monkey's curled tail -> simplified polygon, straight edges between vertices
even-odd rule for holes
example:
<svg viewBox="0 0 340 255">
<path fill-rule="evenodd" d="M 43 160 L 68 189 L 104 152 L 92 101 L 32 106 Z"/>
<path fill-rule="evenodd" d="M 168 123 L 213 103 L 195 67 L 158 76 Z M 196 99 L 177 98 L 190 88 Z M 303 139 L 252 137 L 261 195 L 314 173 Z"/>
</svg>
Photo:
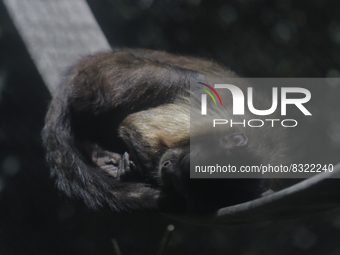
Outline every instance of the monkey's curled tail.
<svg viewBox="0 0 340 255">
<path fill-rule="evenodd" d="M 112 209 L 118 211 L 151 210 L 157 209 L 157 201 L 160 191 L 151 187 L 147 187 L 145 183 L 121 182 L 115 179 L 90 162 L 84 155 L 77 145 L 72 124 L 72 118 L 71 109 L 65 91 L 68 89 L 64 87 L 59 92 L 52 102 L 46 118 L 46 123 L 43 132 L 43 142 L 47 152 L 47 161 L 51 168 L 51 176 L 56 178 L 57 187 L 71 197 L 82 198 L 89 207 L 96 208 L 107 205 Z"/>
</svg>

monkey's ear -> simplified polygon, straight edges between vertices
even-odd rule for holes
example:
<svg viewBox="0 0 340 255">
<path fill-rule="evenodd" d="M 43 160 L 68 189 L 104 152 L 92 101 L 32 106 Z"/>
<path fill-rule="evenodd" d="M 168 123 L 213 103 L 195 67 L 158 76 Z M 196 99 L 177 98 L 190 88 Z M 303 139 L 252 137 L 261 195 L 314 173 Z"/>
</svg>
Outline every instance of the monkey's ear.
<svg viewBox="0 0 340 255">
<path fill-rule="evenodd" d="M 244 147 L 248 144 L 248 138 L 242 133 L 234 133 L 223 137 L 223 138 L 220 139 L 220 144 L 222 148 L 229 149 Z"/>
</svg>

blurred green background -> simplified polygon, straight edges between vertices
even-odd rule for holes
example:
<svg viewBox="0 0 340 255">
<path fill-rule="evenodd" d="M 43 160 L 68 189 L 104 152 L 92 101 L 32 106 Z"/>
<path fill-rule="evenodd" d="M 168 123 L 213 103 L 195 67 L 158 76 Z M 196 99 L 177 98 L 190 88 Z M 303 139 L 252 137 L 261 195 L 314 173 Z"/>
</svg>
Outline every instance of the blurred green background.
<svg viewBox="0 0 340 255">
<path fill-rule="evenodd" d="M 2 2 L 0 2 L 0 254 L 114 254 L 111 238 L 116 238 L 123 254 L 156 254 L 163 233 L 168 223 L 173 223 L 176 228 L 169 245 L 167 254 L 237 254 L 247 255 L 268 254 L 323 254 L 340 255 L 340 209 L 304 218 L 232 227 L 203 227 L 177 222 L 158 214 L 117 214 L 107 210 L 93 211 L 84 206 L 82 202 L 72 201 L 59 194 L 49 176 L 49 170 L 45 163 L 40 134 L 49 102 L 51 98 L 25 48 Z M 88 0 L 90 7 L 112 46 L 136 47 L 165 50 L 174 53 L 198 56 L 218 61 L 244 77 L 340 77 L 340 1 L 304 0 L 295 1 L 283 0 L 266 1 L 242 0 L 223 1 L 211 0 L 166 0 L 162 1 L 144 0 Z M 320 112 L 316 123 L 300 122 L 298 128 L 299 136 L 291 147 L 295 158 L 299 163 L 314 159 L 321 163 L 337 163 L 340 158 L 340 88 L 325 87 L 318 90 L 318 96 L 314 101 L 314 112 Z M 328 102 L 334 102 L 330 108 Z"/>
</svg>

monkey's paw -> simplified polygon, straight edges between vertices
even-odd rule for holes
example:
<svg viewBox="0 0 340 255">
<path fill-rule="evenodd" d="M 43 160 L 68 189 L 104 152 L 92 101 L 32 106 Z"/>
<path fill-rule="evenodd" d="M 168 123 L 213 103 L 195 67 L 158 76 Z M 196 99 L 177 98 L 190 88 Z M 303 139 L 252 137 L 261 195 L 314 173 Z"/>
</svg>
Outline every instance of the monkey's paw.
<svg viewBox="0 0 340 255">
<path fill-rule="evenodd" d="M 129 159 L 129 154 L 126 152 L 122 155 L 112 152 L 102 150 L 97 147 L 97 150 L 94 151 L 92 155 L 92 159 L 95 164 L 103 170 L 118 180 L 131 174 L 131 169 L 135 169 L 135 164 L 131 161 Z"/>
</svg>

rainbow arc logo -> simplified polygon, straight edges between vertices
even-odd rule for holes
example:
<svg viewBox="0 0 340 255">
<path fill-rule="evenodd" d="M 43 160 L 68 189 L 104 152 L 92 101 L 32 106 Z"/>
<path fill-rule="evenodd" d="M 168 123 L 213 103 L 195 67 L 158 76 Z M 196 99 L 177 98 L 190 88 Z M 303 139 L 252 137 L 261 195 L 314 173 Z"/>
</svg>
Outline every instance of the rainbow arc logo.
<svg viewBox="0 0 340 255">
<path fill-rule="evenodd" d="M 222 102 L 220 97 L 216 90 L 211 86 L 207 84 L 200 82 L 196 82 L 198 83 L 205 86 L 211 90 L 217 97 L 218 98 L 221 105 L 222 107 Z M 216 100 L 215 99 L 211 92 L 206 89 L 199 87 L 197 87 L 197 88 L 206 92 L 213 100 L 216 106 L 217 106 Z"/>
</svg>

